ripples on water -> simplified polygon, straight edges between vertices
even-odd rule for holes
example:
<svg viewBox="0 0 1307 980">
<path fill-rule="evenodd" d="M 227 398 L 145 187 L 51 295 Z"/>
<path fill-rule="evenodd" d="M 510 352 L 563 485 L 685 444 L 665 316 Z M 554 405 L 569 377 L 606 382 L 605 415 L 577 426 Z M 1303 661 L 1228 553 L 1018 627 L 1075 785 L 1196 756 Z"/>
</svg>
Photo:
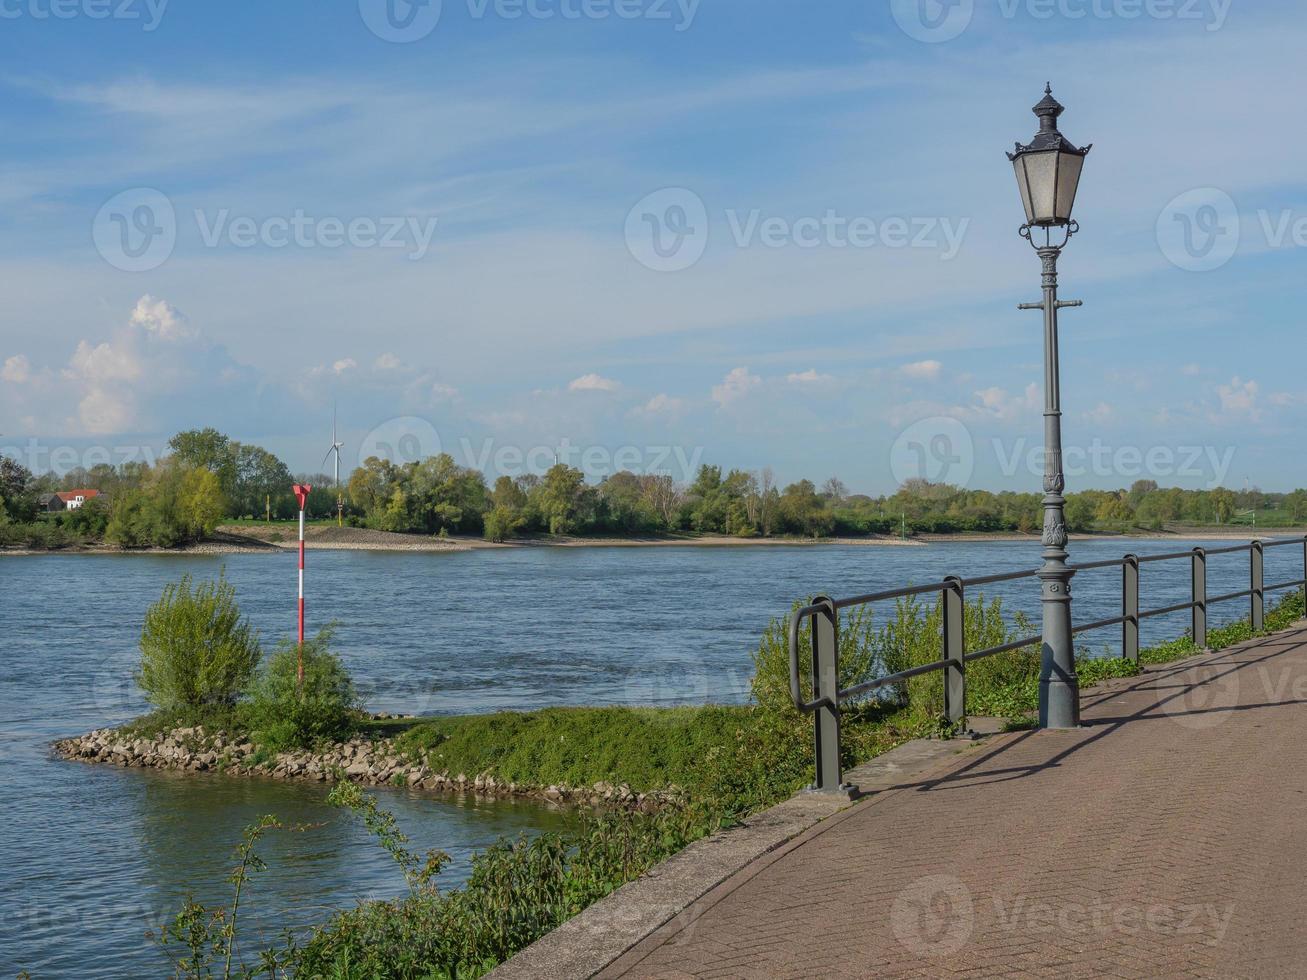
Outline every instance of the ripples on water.
<svg viewBox="0 0 1307 980">
<path fill-rule="evenodd" d="M 295 555 L 289 553 L 224 556 L 52 556 L 0 558 L 0 697 L 0 756 L 7 816 L 0 854 L 7 873 L 0 887 L 0 973 L 29 968 L 36 977 L 147 976 L 164 973 L 161 956 L 143 937 L 190 892 L 207 901 L 223 900 L 231 850 L 243 826 L 265 813 L 320 827 L 303 834 L 274 834 L 262 849 L 271 867 L 250 889 L 250 919 L 271 935 L 285 925 L 313 923 L 360 898 L 397 894 L 402 886 L 390 858 L 324 803 L 320 785 L 115 769 L 53 760 L 49 741 L 134 717 L 145 708 L 131 681 L 142 612 L 167 583 L 186 572 L 212 577 L 224 566 L 244 609 L 269 642 L 294 629 Z M 575 704 L 737 702 L 746 698 L 751 652 L 766 621 L 785 612 L 792 600 L 819 592 L 847 595 L 942 579 L 1035 567 L 1039 546 L 1023 542 L 956 543 L 925 547 L 803 546 L 520 549 L 447 554 L 310 551 L 306 584 L 310 627 L 335 618 L 341 652 L 373 710 L 444 714 Z M 384 798 L 419 848 L 441 847 L 457 857 L 451 880 L 466 873 L 468 855 L 502 835 L 561 826 L 564 816 L 526 804 L 457 802 L 387 791 Z M 1075 580 L 1076 621 L 1119 615 L 1120 572 L 1110 569 L 1084 573 Z M 1140 602 L 1156 608 L 1187 599 L 1188 563 L 1144 565 Z M 1076 561 L 1186 549 L 1193 541 L 1072 541 Z M 1215 594 L 1247 588 L 1247 555 L 1212 557 L 1208 592 Z M 1267 551 L 1267 583 L 1302 577 L 1302 548 L 1286 547 Z M 1037 618 L 1038 589 L 1027 580 L 986 590 Z M 1184 612 L 1143 623 L 1144 644 L 1178 636 L 1189 623 Z M 1214 607 L 1212 626 L 1246 614 L 1246 602 Z M 1107 630 L 1077 640 L 1114 653 L 1118 632 Z"/>
</svg>

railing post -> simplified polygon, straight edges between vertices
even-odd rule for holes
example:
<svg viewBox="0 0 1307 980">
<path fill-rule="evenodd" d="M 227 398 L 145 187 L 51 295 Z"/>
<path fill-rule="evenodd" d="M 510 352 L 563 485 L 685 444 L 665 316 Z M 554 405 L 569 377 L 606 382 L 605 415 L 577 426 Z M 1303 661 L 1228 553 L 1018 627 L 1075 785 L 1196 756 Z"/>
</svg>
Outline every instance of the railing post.
<svg viewBox="0 0 1307 980">
<path fill-rule="evenodd" d="M 943 606 L 942 626 L 943 658 L 948 663 L 944 670 L 944 710 L 948 722 L 956 727 L 965 723 L 966 711 L 965 650 L 965 632 L 964 627 L 965 607 L 962 580 L 951 575 L 946 580 L 942 598 Z"/>
<path fill-rule="evenodd" d="M 1122 652 L 1123 658 L 1138 666 L 1139 660 L 1139 565 L 1138 555 L 1126 554 L 1123 565 L 1122 612 L 1123 619 Z"/>
<path fill-rule="evenodd" d="M 1205 550 L 1201 548 L 1193 548 L 1191 583 L 1192 619 L 1192 638 L 1196 648 L 1205 649 L 1207 645 L 1207 601 L 1206 572 L 1207 558 Z"/>
<path fill-rule="evenodd" d="M 1261 631 L 1264 627 L 1264 547 L 1261 541 L 1257 540 L 1252 543 L 1250 554 L 1250 583 L 1251 601 L 1250 620 L 1253 631 Z"/>
<path fill-rule="evenodd" d="M 823 607 L 812 615 L 812 671 L 814 700 L 822 702 L 814 711 L 814 738 L 815 778 L 813 789 L 820 792 L 832 792 L 840 790 L 843 781 L 840 765 L 840 728 L 838 697 L 838 613 L 831 598 L 822 596 L 814 599 L 813 605 Z"/>
</svg>

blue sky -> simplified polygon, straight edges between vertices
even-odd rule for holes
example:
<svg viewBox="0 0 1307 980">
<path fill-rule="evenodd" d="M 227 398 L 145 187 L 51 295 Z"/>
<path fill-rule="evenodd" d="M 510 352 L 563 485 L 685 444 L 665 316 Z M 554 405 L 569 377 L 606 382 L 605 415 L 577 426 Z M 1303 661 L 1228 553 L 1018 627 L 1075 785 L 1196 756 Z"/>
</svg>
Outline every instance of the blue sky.
<svg viewBox="0 0 1307 980">
<path fill-rule="evenodd" d="M 1031 107 L 1051 78 L 1071 140 L 1093 144 L 1075 213 L 1084 228 L 1062 258 L 1063 295 L 1087 303 L 1062 315 L 1063 391 L 1070 488 L 1122 486 L 1141 476 L 1180 486 L 1307 486 L 1298 289 L 1307 237 L 1299 53 L 1307 10 L 1280 0 L 907 0 L 809 5 L 751 0 L 450 0 L 413 8 L 402 0 L 222 5 L 153 0 L 6 0 L 0 7 L 0 243 L 6 292 L 0 311 L 0 446 L 39 468 L 156 452 L 173 430 L 208 423 L 278 451 L 296 470 L 318 467 L 338 403 L 347 464 L 364 452 L 451 451 L 461 463 L 510 474 L 552 463 L 554 450 L 596 478 L 615 468 L 667 470 L 684 479 L 697 460 L 775 471 L 779 480 L 837 475 L 853 489 L 882 494 L 912 474 L 994 489 L 1038 487 L 1040 317 L 1014 308 L 1038 297 L 1038 260 L 1016 233 L 1021 211 L 1004 150 L 1035 132 Z"/>
</svg>

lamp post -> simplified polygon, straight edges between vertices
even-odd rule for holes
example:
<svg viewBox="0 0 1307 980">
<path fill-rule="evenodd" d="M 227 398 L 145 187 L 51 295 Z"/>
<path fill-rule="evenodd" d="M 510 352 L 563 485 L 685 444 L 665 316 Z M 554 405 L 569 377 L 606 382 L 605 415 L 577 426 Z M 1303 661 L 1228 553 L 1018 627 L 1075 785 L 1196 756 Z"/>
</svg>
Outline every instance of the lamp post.
<svg viewBox="0 0 1307 980">
<path fill-rule="evenodd" d="M 1077 148 L 1058 132 L 1057 121 L 1065 108 L 1052 97 L 1050 84 L 1043 99 L 1032 110 L 1039 119 L 1039 131 L 1028 145 L 1017 142 L 1015 152 L 1007 154 L 1014 167 L 1026 217 L 1020 233 L 1036 251 L 1042 263 L 1043 301 L 1019 305 L 1021 309 L 1041 309 L 1044 319 L 1045 452 L 1042 547 L 1043 563 L 1038 575 L 1041 582 L 1042 642 L 1039 694 L 1039 723 L 1042 728 L 1065 729 L 1079 726 L 1079 695 L 1072 636 L 1070 581 L 1074 572 L 1067 566 L 1067 533 L 1064 512 L 1065 479 L 1062 459 L 1060 382 L 1058 340 L 1058 310 L 1082 305 L 1080 301 L 1059 301 L 1057 263 L 1063 248 L 1079 229 L 1071 214 L 1084 160 L 1091 147 Z M 1062 242 L 1055 242 L 1055 229 L 1063 232 Z"/>
</svg>

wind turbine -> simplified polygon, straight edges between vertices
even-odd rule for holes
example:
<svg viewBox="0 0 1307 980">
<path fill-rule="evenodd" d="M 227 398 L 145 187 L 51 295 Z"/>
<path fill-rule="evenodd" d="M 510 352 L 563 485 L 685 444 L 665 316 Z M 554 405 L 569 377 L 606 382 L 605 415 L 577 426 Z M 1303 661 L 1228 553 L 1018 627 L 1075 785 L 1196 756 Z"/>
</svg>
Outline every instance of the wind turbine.
<svg viewBox="0 0 1307 980">
<path fill-rule="evenodd" d="M 322 465 L 324 466 L 328 458 L 335 454 L 334 467 L 334 481 L 337 498 L 337 506 L 338 526 L 343 526 L 343 499 L 340 487 L 340 451 L 345 444 L 338 439 L 337 431 L 336 406 L 333 404 L 333 430 L 331 447 L 324 456 Z"/>
</svg>

